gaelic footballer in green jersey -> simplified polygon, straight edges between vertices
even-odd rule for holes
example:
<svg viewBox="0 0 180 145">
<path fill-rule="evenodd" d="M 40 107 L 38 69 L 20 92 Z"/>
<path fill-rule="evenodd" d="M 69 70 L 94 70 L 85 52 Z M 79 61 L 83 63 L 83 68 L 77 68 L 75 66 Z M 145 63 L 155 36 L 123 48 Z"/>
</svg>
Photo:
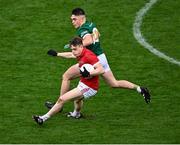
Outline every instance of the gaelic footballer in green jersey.
<svg viewBox="0 0 180 145">
<path fill-rule="evenodd" d="M 100 45 L 100 43 L 99 38 L 100 34 L 98 30 L 95 25 L 96 24 L 94 24 L 91 22 L 86 21 L 84 24 L 77 29 L 77 35 L 82 38 L 84 38 L 87 34 L 91 34 L 93 38 L 93 43 L 88 46 L 85 46 L 92 51 L 98 56 L 103 53 L 103 51 Z"/>
<path fill-rule="evenodd" d="M 102 75 L 103 77 L 110 86 L 114 88 L 122 88 L 138 90 L 136 91 L 140 93 L 144 98 L 146 103 L 149 103 L 150 101 L 150 95 L 148 89 L 144 87 L 140 87 L 140 86 L 130 82 L 126 80 L 117 80 L 114 76 L 109 66 L 107 59 L 105 55 L 102 51 L 102 48 L 100 47 L 99 36 L 100 36 L 98 31 L 95 25 L 92 23 L 86 21 L 86 16 L 84 10 L 80 8 L 76 8 L 72 10 L 72 13 L 71 18 L 73 26 L 77 29 L 77 33 L 82 39 L 83 37 L 83 45 L 94 52 L 97 56 L 98 54 L 98 58 L 104 69 L 105 73 Z"/>
</svg>

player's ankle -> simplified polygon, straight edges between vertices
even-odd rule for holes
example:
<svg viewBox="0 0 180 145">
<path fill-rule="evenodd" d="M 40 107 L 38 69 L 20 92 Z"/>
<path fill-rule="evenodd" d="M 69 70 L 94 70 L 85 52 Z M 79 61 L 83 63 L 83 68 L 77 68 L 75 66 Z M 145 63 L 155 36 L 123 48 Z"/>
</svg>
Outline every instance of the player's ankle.
<svg viewBox="0 0 180 145">
<path fill-rule="evenodd" d="M 43 121 L 43 122 L 49 119 L 51 117 L 47 114 L 44 115 L 39 117 L 44 120 Z"/>
</svg>

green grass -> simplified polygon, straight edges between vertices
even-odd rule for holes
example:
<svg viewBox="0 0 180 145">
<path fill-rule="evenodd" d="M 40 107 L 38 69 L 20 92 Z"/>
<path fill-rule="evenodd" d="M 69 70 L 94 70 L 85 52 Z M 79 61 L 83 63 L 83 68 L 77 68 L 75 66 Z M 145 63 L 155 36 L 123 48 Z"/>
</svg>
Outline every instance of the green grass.
<svg viewBox="0 0 180 145">
<path fill-rule="evenodd" d="M 180 67 L 155 56 L 138 44 L 133 35 L 132 28 L 136 13 L 148 0 L 106 0 L 103 2 L 99 0 L 81 0 L 77 1 L 73 0 L 53 0 L 49 1 L 41 0 L 0 0 L 0 106 L 0 143 L 5 144 L 15 143 L 30 144 L 41 143 L 45 144 L 62 143 L 102 143 L 106 144 L 115 143 L 119 144 L 134 143 L 162 143 L 166 144 L 171 143 L 180 143 L 180 92 Z M 75 31 L 71 25 L 70 18 L 71 10 L 76 7 L 81 7 L 85 9 L 90 20 L 94 21 L 97 25 L 101 33 L 101 43 L 108 58 L 111 68 L 118 79 L 125 79 L 150 88 L 152 95 L 152 103 L 148 105 L 144 103 L 143 98 L 135 92 L 121 89 L 114 89 L 110 88 L 101 80 L 101 86 L 99 92 L 93 99 L 87 100 L 84 104 L 83 112 L 85 118 L 77 120 L 66 118 L 65 114 L 73 109 L 72 102 L 65 104 L 63 113 L 53 117 L 42 126 L 39 126 L 32 121 L 31 116 L 34 114 L 43 114 L 47 111 L 43 104 L 47 100 L 56 100 L 59 93 L 59 89 L 61 80 L 61 76 L 66 69 L 77 61 L 54 58 L 45 55 L 49 48 L 53 48 L 59 51 L 63 51 L 63 46 L 75 35 Z M 159 0 L 152 9 L 148 12 L 143 21 L 142 30 L 143 34 L 150 43 L 160 50 L 179 60 L 180 60 L 179 45 L 179 34 L 180 30 L 179 11 L 180 1 Z M 72 87 L 76 86 L 78 80 L 72 81 Z"/>
<path fill-rule="evenodd" d="M 180 55 L 180 46 L 179 39 L 180 31 L 179 27 L 180 23 L 179 16 L 180 11 L 178 8 L 180 5 L 178 1 L 163 1 L 161 0 L 157 2 L 154 7 L 148 14 L 145 18 L 144 20 L 143 27 L 144 34 L 148 41 L 154 45 L 154 47 L 158 48 L 159 50 L 172 57 L 178 59 L 176 60 L 180 60 L 179 53 Z M 157 15 L 157 11 L 158 9 L 158 13 Z M 157 37 L 152 37 L 155 36 Z"/>
</svg>

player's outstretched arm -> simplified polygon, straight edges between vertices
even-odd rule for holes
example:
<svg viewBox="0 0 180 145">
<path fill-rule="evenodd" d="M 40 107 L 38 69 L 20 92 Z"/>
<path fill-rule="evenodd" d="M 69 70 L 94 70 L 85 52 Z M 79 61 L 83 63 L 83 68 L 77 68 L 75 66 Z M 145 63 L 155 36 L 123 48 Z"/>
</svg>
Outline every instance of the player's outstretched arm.
<svg viewBox="0 0 180 145">
<path fill-rule="evenodd" d="M 65 58 L 76 58 L 73 54 L 72 52 L 63 52 L 61 53 L 57 53 L 57 56 Z"/>
<path fill-rule="evenodd" d="M 60 52 L 62 53 L 57 52 L 54 50 L 51 49 L 46 53 L 51 56 L 56 56 L 66 58 L 76 58 L 73 54 L 72 52 Z"/>
</svg>

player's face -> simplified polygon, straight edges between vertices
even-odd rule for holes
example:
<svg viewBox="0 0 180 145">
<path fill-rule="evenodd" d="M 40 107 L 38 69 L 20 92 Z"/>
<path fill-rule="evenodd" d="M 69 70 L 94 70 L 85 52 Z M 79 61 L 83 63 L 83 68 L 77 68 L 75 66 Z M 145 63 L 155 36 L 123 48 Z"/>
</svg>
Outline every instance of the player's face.
<svg viewBox="0 0 180 145">
<path fill-rule="evenodd" d="M 71 45 L 71 49 L 73 54 L 75 57 L 79 57 L 81 55 L 83 48 L 83 47 L 84 46 L 80 45 L 75 46 Z"/>
<path fill-rule="evenodd" d="M 82 17 L 81 16 L 77 16 L 73 15 L 71 17 L 71 21 L 74 27 L 77 28 L 81 26 L 81 21 Z"/>
</svg>

